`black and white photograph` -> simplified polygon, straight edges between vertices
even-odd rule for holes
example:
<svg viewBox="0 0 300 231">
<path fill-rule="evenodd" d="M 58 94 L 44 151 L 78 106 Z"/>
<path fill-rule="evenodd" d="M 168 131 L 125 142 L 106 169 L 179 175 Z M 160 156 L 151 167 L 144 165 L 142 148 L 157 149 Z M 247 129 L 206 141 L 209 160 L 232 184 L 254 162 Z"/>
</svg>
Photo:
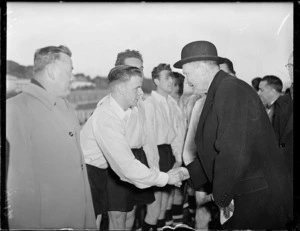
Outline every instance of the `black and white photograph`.
<svg viewBox="0 0 300 231">
<path fill-rule="evenodd" d="M 294 54 L 296 2 L 75 2 L 8 2 L 1 9 L 1 47 L 2 67 L 6 66 L 6 78 L 2 77 L 2 90 L 7 89 L 3 100 L 1 144 L 1 230 L 121 230 L 144 231 L 195 230 L 300 230 L 299 192 L 295 190 L 294 177 L 299 174 L 300 160 L 293 154 Z"/>
</svg>

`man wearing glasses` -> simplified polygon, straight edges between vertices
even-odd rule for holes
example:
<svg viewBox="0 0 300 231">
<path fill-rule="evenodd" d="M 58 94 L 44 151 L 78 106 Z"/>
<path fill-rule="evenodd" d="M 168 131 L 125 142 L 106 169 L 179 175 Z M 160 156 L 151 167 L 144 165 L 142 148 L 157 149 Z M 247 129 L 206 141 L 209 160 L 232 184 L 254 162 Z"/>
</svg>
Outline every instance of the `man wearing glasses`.
<svg viewBox="0 0 300 231">
<path fill-rule="evenodd" d="M 290 89 L 289 93 L 279 97 L 276 101 L 276 104 L 274 110 L 274 117 L 273 126 L 279 146 L 289 167 L 292 177 L 293 175 L 293 51 L 288 60 L 288 64 L 284 65 L 287 67 L 291 83 Z M 296 192 L 295 199 L 295 212 L 299 215 L 299 193 Z M 299 163 L 298 157 L 296 155 L 295 164 L 295 171 L 298 169 Z M 300 220 L 299 219 L 293 220 L 300 223 L 295 220 Z M 295 172 L 296 176 L 297 172 Z"/>
<path fill-rule="evenodd" d="M 278 144 L 282 151 L 283 155 L 284 155 L 292 173 L 293 173 L 293 52 L 289 58 L 286 66 L 288 70 L 291 82 L 290 93 L 279 97 L 276 101 L 276 104 L 274 110 L 274 116 L 273 127 L 275 131 Z"/>
</svg>

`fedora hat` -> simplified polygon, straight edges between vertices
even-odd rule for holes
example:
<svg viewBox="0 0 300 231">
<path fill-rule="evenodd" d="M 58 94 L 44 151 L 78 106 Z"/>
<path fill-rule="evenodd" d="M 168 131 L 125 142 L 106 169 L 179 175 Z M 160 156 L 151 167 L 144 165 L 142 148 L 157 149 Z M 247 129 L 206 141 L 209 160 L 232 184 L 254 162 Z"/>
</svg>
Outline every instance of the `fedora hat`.
<svg viewBox="0 0 300 231">
<path fill-rule="evenodd" d="M 210 42 L 206 41 L 194 41 L 184 46 L 181 53 L 181 60 L 180 60 L 173 65 L 176 68 L 182 68 L 182 64 L 183 65 L 190 62 L 205 60 L 212 60 L 216 61 L 220 63 L 224 62 L 224 58 L 218 56 L 216 46 Z"/>
</svg>

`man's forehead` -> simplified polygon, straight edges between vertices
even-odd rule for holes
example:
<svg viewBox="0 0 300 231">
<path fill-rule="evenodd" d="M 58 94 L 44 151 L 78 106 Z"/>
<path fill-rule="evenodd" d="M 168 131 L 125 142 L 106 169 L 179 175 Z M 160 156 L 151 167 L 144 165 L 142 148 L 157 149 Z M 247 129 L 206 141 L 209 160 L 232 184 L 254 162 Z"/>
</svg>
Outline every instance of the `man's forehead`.
<svg viewBox="0 0 300 231">
<path fill-rule="evenodd" d="M 133 66 L 139 68 L 141 68 L 143 64 L 141 60 L 137 58 L 133 57 L 129 57 L 125 59 L 124 62 L 125 65 Z"/>
<path fill-rule="evenodd" d="M 272 88 L 268 83 L 266 80 L 262 80 L 259 85 L 261 87 L 268 88 Z"/>
<path fill-rule="evenodd" d="M 192 64 L 194 63 L 193 62 L 189 63 L 183 64 L 182 69 L 183 71 L 192 70 L 194 69 L 192 68 L 196 66 Z"/>
<path fill-rule="evenodd" d="M 168 70 L 162 70 L 162 72 L 161 70 L 159 74 L 162 75 L 167 76 L 172 75 L 172 71 Z"/>
</svg>

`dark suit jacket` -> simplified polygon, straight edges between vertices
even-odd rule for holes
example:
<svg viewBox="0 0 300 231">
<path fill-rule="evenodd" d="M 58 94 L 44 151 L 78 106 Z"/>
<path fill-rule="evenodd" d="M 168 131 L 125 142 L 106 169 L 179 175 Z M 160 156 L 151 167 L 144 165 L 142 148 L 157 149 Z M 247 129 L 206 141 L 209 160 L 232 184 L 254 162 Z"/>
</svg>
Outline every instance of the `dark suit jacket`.
<svg viewBox="0 0 300 231">
<path fill-rule="evenodd" d="M 285 158 L 289 168 L 292 172 L 293 166 L 293 101 L 290 95 L 291 94 L 286 94 L 282 96 L 281 96 L 276 100 L 274 110 L 274 117 L 273 126 L 279 146 Z"/>
<path fill-rule="evenodd" d="M 194 188 L 198 189 L 204 184 L 208 182 L 212 185 L 212 190 L 214 199 L 217 205 L 223 207 L 228 206 L 232 199 L 245 194 L 253 193 L 266 189 L 270 192 L 270 196 L 268 206 L 273 203 L 275 211 L 278 206 L 283 205 L 285 212 L 281 212 L 283 216 L 287 215 L 285 210 L 291 210 L 291 204 L 292 182 L 289 182 L 287 177 L 288 171 L 282 163 L 282 156 L 279 148 L 277 144 L 275 134 L 264 107 L 259 97 L 252 87 L 243 81 L 235 77 L 229 75 L 223 71 L 219 71 L 214 78 L 209 88 L 206 101 L 202 112 L 200 118 L 195 138 L 195 142 L 197 146 L 198 156 L 192 163 L 187 166 L 189 171 Z M 247 207 L 245 210 L 255 212 L 255 207 L 251 208 Z M 235 205 L 241 209 L 244 205 Z M 272 212 L 272 207 L 267 210 Z M 239 203 L 238 199 L 235 203 Z"/>
</svg>

